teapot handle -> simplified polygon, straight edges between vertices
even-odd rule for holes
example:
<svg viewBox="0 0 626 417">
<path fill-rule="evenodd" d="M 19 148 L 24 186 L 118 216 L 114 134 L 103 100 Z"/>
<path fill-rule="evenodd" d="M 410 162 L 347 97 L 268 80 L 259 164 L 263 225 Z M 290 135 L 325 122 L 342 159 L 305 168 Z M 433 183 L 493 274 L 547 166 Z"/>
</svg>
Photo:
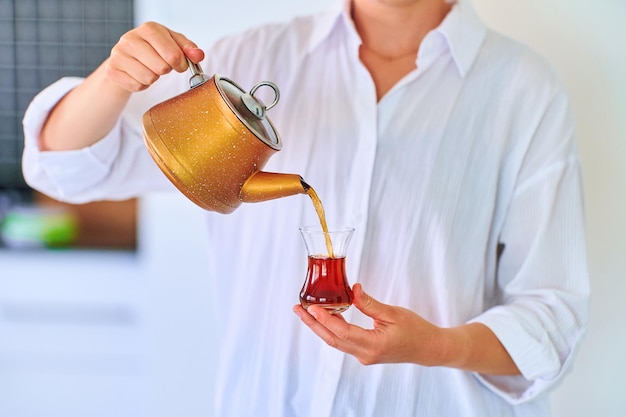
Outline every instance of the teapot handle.
<svg viewBox="0 0 626 417">
<path fill-rule="evenodd" d="M 201 85 L 211 78 L 204 73 L 200 65 L 192 62 L 187 56 L 186 58 L 189 68 L 192 75 L 189 80 L 190 88 L 192 89 Z"/>
</svg>

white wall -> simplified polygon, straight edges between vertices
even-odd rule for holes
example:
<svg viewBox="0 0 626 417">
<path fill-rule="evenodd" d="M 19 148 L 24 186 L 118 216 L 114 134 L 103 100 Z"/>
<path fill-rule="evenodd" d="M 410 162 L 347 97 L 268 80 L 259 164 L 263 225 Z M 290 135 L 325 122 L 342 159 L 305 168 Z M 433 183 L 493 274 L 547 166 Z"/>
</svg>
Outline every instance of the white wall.
<svg viewBox="0 0 626 417">
<path fill-rule="evenodd" d="M 212 40 L 227 34 L 236 32 L 264 22 L 283 21 L 297 15 L 323 10 L 336 0 L 271 0 L 267 1 L 239 0 L 220 1 L 212 0 L 135 0 L 137 21 L 146 21 L 150 20 L 162 23 L 174 30 L 180 32 L 200 45 L 205 45 Z"/>
</svg>

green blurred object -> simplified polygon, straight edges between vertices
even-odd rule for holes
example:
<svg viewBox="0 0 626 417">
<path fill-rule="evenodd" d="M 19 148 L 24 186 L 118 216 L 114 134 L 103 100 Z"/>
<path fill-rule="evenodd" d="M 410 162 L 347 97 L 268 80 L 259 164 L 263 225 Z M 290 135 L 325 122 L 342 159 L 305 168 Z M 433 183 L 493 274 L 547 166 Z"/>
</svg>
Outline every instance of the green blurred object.
<svg viewBox="0 0 626 417">
<path fill-rule="evenodd" d="M 11 248 L 39 248 L 43 247 L 58 248 L 67 247 L 76 241 L 78 234 L 78 225 L 76 219 L 69 213 L 63 209 L 51 208 L 21 207 L 16 207 L 7 212 L 1 222 L 0 235 L 5 245 Z"/>
</svg>

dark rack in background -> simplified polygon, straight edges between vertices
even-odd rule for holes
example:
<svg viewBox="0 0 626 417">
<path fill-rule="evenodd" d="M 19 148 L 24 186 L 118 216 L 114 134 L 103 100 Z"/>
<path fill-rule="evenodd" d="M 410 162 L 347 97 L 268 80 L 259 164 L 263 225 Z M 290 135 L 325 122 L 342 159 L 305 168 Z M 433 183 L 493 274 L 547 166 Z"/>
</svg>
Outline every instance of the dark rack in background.
<svg viewBox="0 0 626 417">
<path fill-rule="evenodd" d="M 133 0 L 0 0 L 0 195 L 29 194 L 21 172 L 21 157 L 23 149 L 22 118 L 29 103 L 38 92 L 63 76 L 86 76 L 96 68 L 109 54 L 112 47 L 123 33 L 133 27 Z"/>
</svg>

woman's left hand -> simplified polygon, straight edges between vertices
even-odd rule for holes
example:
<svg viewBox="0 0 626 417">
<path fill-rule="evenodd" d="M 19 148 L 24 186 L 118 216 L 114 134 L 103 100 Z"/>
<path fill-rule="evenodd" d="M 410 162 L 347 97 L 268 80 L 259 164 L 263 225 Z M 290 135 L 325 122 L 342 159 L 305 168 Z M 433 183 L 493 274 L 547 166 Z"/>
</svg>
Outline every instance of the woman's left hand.
<svg viewBox="0 0 626 417">
<path fill-rule="evenodd" d="M 445 355 L 444 329 L 434 325 L 415 313 L 405 308 L 383 304 L 365 293 L 359 283 L 353 286 L 353 305 L 373 320 L 373 329 L 366 329 L 349 323 L 339 314 L 331 315 L 322 307 L 313 305 L 306 310 L 300 305 L 295 306 L 294 311 L 307 326 L 330 346 L 356 357 L 362 364 L 395 363 L 408 362 L 431 366 L 441 364 Z"/>
</svg>

